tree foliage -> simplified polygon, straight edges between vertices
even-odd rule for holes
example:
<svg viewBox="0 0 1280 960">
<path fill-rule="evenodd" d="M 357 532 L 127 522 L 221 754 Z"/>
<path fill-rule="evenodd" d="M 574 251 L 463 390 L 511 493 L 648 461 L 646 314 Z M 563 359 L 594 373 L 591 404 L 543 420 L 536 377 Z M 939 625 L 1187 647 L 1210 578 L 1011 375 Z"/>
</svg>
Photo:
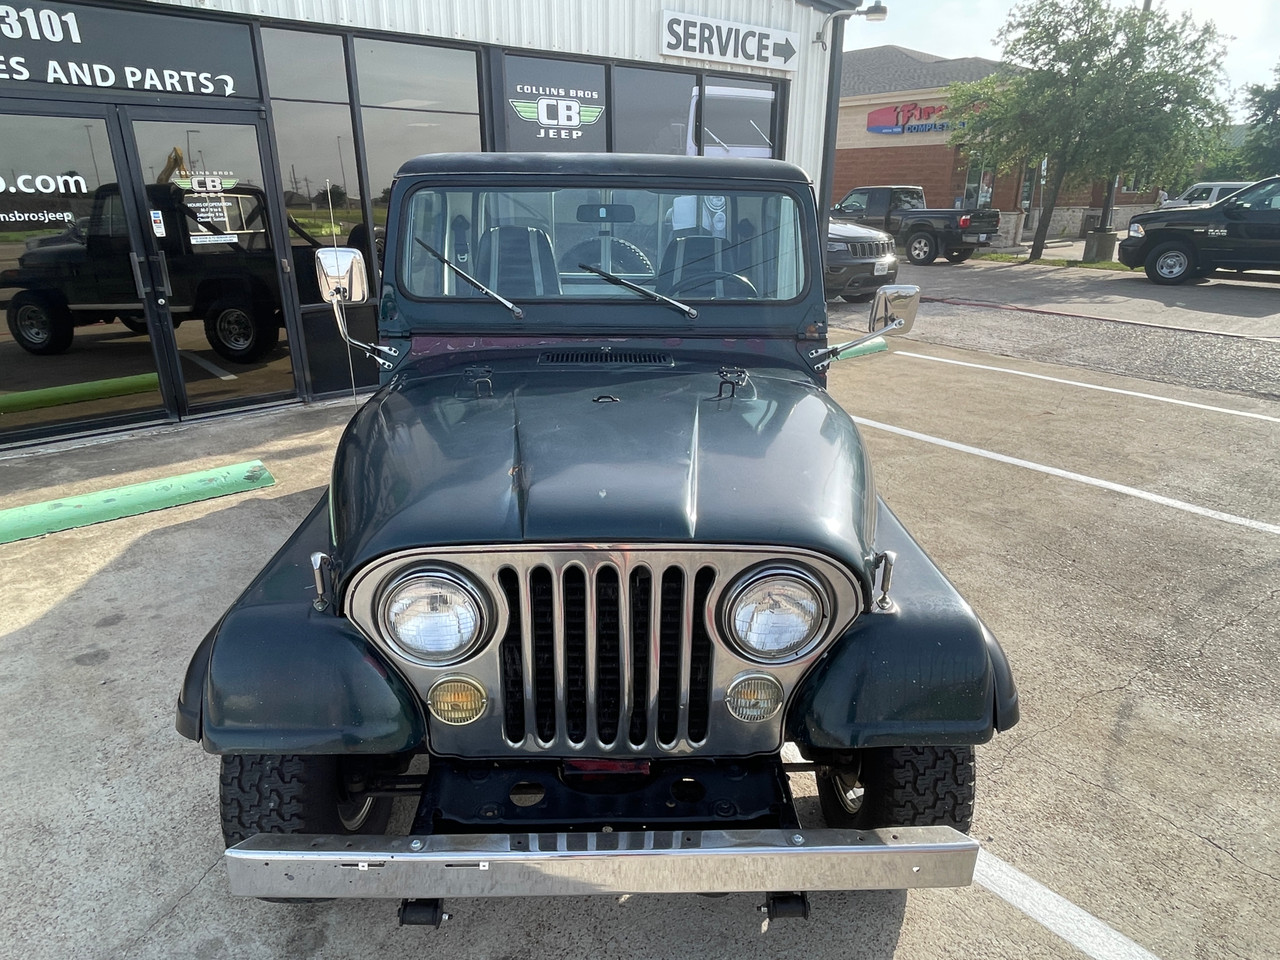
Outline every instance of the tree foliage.
<svg viewBox="0 0 1280 960">
<path fill-rule="evenodd" d="M 1172 180 L 1202 157 L 1226 123 L 1227 109 L 1220 98 L 1222 45 L 1213 23 L 1197 26 L 1188 14 L 1174 19 L 1162 10 L 1147 12 L 1108 0 L 1026 0 L 1015 7 L 998 35 L 1004 62 L 1002 70 L 976 83 L 953 85 L 948 92 L 948 118 L 953 126 L 952 143 L 1007 172 L 1048 157 L 1045 206 L 1030 253 L 1033 260 L 1042 255 L 1050 218 L 1062 188 L 1097 181 L 1123 171 L 1138 170 L 1157 180 Z"/>
<path fill-rule="evenodd" d="M 1246 96 L 1247 122 L 1250 128 L 1240 151 L 1244 175 L 1258 179 L 1280 172 L 1280 64 L 1273 71 L 1278 83 L 1270 88 L 1257 83 L 1247 88 Z"/>
</svg>

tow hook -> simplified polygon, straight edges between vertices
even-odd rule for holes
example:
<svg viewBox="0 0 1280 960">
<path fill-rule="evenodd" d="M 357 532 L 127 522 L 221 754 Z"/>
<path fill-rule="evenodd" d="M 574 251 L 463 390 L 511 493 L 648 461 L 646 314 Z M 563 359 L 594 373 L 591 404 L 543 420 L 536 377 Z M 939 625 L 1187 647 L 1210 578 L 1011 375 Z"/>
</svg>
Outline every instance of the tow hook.
<svg viewBox="0 0 1280 960">
<path fill-rule="evenodd" d="M 809 903 L 806 892 L 797 893 L 766 893 L 766 902 L 757 908 L 758 912 L 765 915 L 770 922 L 780 919 L 790 919 L 795 918 L 807 920 L 809 916 Z"/>
<path fill-rule="evenodd" d="M 443 901 L 437 897 L 426 899 L 406 899 L 402 901 L 398 911 L 398 918 L 400 926 L 413 925 L 431 926 L 438 930 L 442 922 L 451 918 L 450 914 L 443 912 Z"/>
</svg>

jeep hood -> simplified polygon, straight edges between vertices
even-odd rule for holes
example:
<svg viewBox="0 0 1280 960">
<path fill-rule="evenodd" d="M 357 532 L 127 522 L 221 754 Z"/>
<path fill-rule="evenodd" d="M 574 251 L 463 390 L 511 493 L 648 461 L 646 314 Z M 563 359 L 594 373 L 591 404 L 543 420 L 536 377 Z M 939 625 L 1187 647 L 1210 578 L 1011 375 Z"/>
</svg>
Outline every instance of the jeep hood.
<svg viewBox="0 0 1280 960">
<path fill-rule="evenodd" d="M 782 368 L 754 370 L 732 399 L 714 364 L 608 367 L 498 362 L 477 383 L 475 370 L 459 366 L 427 376 L 397 375 L 356 414 L 339 446 L 330 490 L 336 573 L 343 579 L 370 559 L 400 549 L 417 546 L 527 542 L 784 544 L 816 549 L 841 560 L 864 575 L 874 533 L 874 488 L 861 441 L 849 416 L 822 390 L 798 372 Z"/>
</svg>

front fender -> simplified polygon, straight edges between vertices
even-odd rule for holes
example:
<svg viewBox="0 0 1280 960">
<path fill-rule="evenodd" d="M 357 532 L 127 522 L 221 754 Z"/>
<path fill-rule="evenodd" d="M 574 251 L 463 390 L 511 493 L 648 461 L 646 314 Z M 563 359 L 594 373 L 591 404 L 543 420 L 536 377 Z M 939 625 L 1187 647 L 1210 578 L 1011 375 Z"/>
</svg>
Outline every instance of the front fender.
<svg viewBox="0 0 1280 960">
<path fill-rule="evenodd" d="M 426 725 L 415 693 L 347 619 L 314 608 L 314 581 L 309 559 L 313 550 L 328 551 L 327 493 L 299 528 L 205 638 L 193 656 L 178 703 L 176 728 L 183 736 L 199 741 L 210 753 L 330 754 L 347 753 L 388 754 L 412 750 L 424 740 Z"/>
<path fill-rule="evenodd" d="M 806 755 L 816 752 L 841 752 L 872 746 L 971 744 L 989 741 L 994 731 L 1011 728 L 1019 718 L 1018 693 L 1005 654 L 992 634 L 881 500 L 878 513 L 877 548 L 896 552 L 892 589 L 893 608 L 861 615 L 801 683 L 787 715 L 787 738 L 797 743 Z"/>
</svg>

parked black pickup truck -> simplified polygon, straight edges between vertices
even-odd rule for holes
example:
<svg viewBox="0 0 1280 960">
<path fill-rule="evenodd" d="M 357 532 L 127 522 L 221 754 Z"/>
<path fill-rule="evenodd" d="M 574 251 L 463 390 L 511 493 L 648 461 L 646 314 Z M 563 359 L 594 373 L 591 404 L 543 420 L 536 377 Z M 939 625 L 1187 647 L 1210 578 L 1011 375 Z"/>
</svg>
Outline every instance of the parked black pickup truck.
<svg viewBox="0 0 1280 960">
<path fill-rule="evenodd" d="M 1280 270 L 1280 176 L 1274 176 L 1258 182 L 1211 205 L 1158 210 L 1134 216 L 1130 222 L 1127 237 L 1121 242 L 1118 256 L 1121 263 L 1131 268 L 1142 266 L 1151 282 L 1166 285 L 1179 284 L 1221 268 L 1241 270 L 1257 269 Z"/>
<path fill-rule="evenodd" d="M 928 209 L 921 186 L 860 186 L 850 191 L 830 211 L 834 219 L 854 221 L 890 233 L 905 250 L 908 260 L 914 265 L 928 265 L 941 255 L 953 263 L 965 262 L 977 248 L 989 246 L 999 228 L 1000 212 L 992 209 Z"/>
</svg>

